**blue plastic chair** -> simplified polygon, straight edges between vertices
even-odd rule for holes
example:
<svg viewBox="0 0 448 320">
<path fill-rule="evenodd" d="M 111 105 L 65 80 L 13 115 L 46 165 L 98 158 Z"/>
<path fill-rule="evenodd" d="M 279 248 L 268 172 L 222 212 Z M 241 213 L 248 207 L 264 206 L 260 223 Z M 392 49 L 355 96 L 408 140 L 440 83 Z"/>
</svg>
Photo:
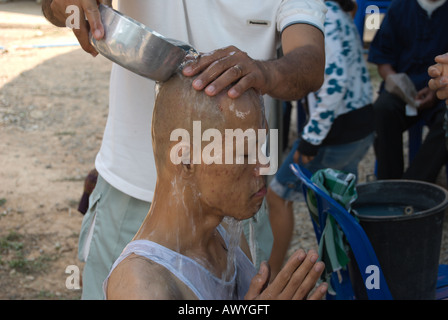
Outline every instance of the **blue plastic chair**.
<svg viewBox="0 0 448 320">
<path fill-rule="evenodd" d="M 437 284 L 436 295 L 436 300 L 443 300 L 448 299 L 448 265 L 439 265 L 438 274 Z"/>
<path fill-rule="evenodd" d="M 317 239 L 320 241 L 321 235 L 325 225 L 327 214 L 331 214 L 341 228 L 347 239 L 360 270 L 367 270 L 367 267 L 373 265 L 379 267 L 380 277 L 380 282 L 379 289 L 366 289 L 369 300 L 391 300 L 392 296 L 390 292 L 380 265 L 370 241 L 362 228 L 354 217 L 343 207 L 318 187 L 310 180 L 311 174 L 297 164 L 291 164 L 291 168 L 295 175 L 301 179 L 305 198 L 308 190 L 312 190 L 316 196 L 319 215 L 319 225 L 312 220 Z M 343 272 L 339 274 L 333 273 L 331 281 L 333 287 L 337 293 L 336 297 L 327 296 L 327 298 L 341 300 L 350 299 L 354 299 L 354 296 L 349 277 L 347 272 Z M 365 272 L 360 272 L 364 283 L 370 274 Z"/>
<path fill-rule="evenodd" d="M 387 10 L 391 2 L 391 0 L 382 0 L 375 1 L 361 0 L 357 0 L 358 9 L 357 10 L 354 20 L 356 26 L 360 35 L 362 41 L 364 34 L 365 18 L 366 14 L 366 10 L 368 6 L 373 5 L 378 7 L 380 12 L 381 13 L 385 13 Z"/>
<path fill-rule="evenodd" d="M 305 200 L 309 189 L 313 191 L 317 200 L 319 216 L 319 226 L 311 218 L 317 239 L 320 240 L 325 224 L 327 214 L 331 214 L 340 226 L 349 243 L 357 264 L 360 270 L 366 270 L 367 266 L 374 265 L 379 268 L 380 276 L 380 289 L 366 289 L 369 300 L 393 300 L 380 265 L 370 241 L 362 228 L 356 219 L 343 207 L 310 180 L 311 173 L 297 164 L 291 164 L 291 168 L 294 173 L 302 182 Z M 340 300 L 350 300 L 355 299 L 349 276 L 348 271 L 344 271 L 338 274 L 333 273 L 331 283 L 336 292 L 336 296 L 327 295 L 327 299 Z M 448 299 L 448 265 L 439 265 L 436 292 L 436 300 L 441 300 Z M 366 283 L 367 274 L 361 272 L 362 280 Z"/>
</svg>

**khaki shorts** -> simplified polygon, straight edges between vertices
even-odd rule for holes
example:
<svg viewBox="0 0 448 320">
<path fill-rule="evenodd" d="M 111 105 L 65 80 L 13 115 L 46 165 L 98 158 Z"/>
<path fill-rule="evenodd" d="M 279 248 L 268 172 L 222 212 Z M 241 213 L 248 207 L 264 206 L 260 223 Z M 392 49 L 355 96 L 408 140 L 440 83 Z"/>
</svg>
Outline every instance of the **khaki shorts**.
<svg viewBox="0 0 448 320">
<path fill-rule="evenodd" d="M 78 258 L 82 261 L 86 261 L 83 272 L 83 278 L 82 299 L 104 299 L 102 286 L 103 282 L 108 275 L 113 264 L 124 248 L 132 239 L 140 227 L 150 208 L 150 203 L 139 200 L 131 197 L 114 188 L 98 175 L 98 181 L 89 199 L 89 209 L 85 215 L 82 223 L 78 247 Z"/>
</svg>

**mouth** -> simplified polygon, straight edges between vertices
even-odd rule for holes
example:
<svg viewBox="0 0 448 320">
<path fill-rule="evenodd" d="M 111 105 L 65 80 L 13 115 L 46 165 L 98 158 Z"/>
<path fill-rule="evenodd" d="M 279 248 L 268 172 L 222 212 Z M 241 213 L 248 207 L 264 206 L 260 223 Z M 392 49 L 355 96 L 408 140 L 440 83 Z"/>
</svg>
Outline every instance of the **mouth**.
<svg viewBox="0 0 448 320">
<path fill-rule="evenodd" d="M 256 193 L 253 194 L 253 197 L 258 198 L 260 197 L 261 198 L 265 196 L 267 192 L 267 190 L 266 185 L 263 185 L 263 187 L 259 189 Z"/>
</svg>

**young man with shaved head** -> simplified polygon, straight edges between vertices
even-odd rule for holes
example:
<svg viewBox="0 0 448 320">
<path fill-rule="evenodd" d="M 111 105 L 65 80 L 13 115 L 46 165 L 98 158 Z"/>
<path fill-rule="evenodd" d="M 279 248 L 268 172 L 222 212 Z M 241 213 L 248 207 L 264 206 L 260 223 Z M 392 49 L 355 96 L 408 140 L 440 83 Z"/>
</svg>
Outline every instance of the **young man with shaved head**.
<svg viewBox="0 0 448 320">
<path fill-rule="evenodd" d="M 254 150 L 250 150 L 249 143 L 238 149 L 235 143 L 231 145 L 232 162 L 228 158 L 206 164 L 202 155 L 200 162 L 193 162 L 194 145 L 191 139 L 180 146 L 178 140 L 173 141 L 172 134 L 175 130 L 183 129 L 191 136 L 196 133 L 193 128 L 195 121 L 201 121 L 201 135 L 207 130 L 216 130 L 221 133 L 222 157 L 230 153 L 224 136 L 234 130 L 266 130 L 267 126 L 261 96 L 252 88 L 236 99 L 231 99 L 224 93 L 211 97 L 193 89 L 190 79 L 178 74 L 160 86 L 154 108 L 152 134 L 157 173 L 157 180 L 153 203 L 150 210 L 137 234 L 118 259 L 104 285 L 105 295 L 108 299 L 266 299 L 274 298 L 285 299 L 304 299 L 314 287 L 324 267 L 323 262 L 316 262 L 318 257 L 315 251 L 305 252 L 300 250 L 293 254 L 277 278 L 269 284 L 269 269 L 266 263 L 262 263 L 258 275 L 249 255 L 237 246 L 232 262 L 230 239 L 231 227 L 226 230 L 221 223 L 226 216 L 239 221 L 250 218 L 259 210 L 266 192 L 265 178 L 259 172 L 264 167 L 259 158 L 251 162 Z M 322 284 L 310 295 L 309 299 L 322 299 L 328 285 Z M 184 160 L 173 163 L 173 152 Z M 203 142 L 200 148 L 201 155 L 207 143 Z M 257 150 L 264 141 L 256 140 Z"/>
</svg>

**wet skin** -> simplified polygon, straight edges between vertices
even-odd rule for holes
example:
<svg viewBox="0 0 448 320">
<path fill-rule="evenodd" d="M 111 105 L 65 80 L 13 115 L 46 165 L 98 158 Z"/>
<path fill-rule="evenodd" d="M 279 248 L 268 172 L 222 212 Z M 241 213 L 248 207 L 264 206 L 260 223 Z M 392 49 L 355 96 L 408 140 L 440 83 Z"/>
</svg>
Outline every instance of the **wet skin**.
<svg viewBox="0 0 448 320">
<path fill-rule="evenodd" d="M 144 239 L 152 241 L 191 258 L 197 261 L 220 279 L 227 270 L 227 249 L 216 228 L 227 215 L 238 220 L 250 218 L 260 209 L 266 190 L 264 178 L 258 173 L 262 166 L 258 160 L 255 164 L 236 164 L 236 158 L 246 155 L 248 148 L 244 149 L 244 155 L 237 154 L 234 148 L 234 164 L 197 164 L 189 163 L 173 164 L 170 160 L 170 151 L 177 141 L 170 141 L 170 134 L 174 128 L 184 128 L 190 131 L 192 121 L 202 119 L 202 130 L 217 128 L 225 137 L 225 129 L 265 129 L 266 125 L 260 97 L 254 90 L 249 90 L 237 99 L 230 99 L 225 93 L 213 98 L 207 97 L 204 101 L 202 92 L 196 92 L 185 78 L 176 76 L 160 88 L 153 117 L 153 143 L 158 175 L 157 185 L 151 209 L 134 239 Z M 122 262 L 111 274 L 107 294 L 109 299 L 195 299 L 195 296 L 188 287 L 158 264 L 132 254 Z M 323 270 L 323 262 L 316 262 L 317 254 L 313 251 L 306 253 L 301 250 L 295 253 L 285 267 L 281 276 L 266 287 L 269 280 L 269 270 L 266 264 L 261 265 L 259 274 L 254 278 L 247 299 L 268 298 L 304 298 L 313 287 Z M 310 298 L 321 299 L 327 286 L 323 284 Z"/>
</svg>

